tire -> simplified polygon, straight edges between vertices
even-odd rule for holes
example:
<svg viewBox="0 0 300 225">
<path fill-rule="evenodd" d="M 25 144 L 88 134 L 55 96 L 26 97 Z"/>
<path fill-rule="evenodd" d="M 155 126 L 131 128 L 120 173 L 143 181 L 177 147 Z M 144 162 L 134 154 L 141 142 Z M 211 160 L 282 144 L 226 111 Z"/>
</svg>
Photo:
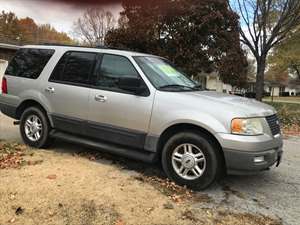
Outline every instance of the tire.
<svg viewBox="0 0 300 225">
<path fill-rule="evenodd" d="M 186 186 L 192 189 L 199 190 L 203 190 L 213 183 L 220 176 L 222 165 L 221 157 L 216 145 L 214 143 L 208 135 L 197 133 L 192 131 L 190 132 L 186 132 L 178 133 L 171 137 L 165 144 L 162 151 L 162 167 L 168 178 L 172 180 L 179 185 Z M 198 166 L 196 170 L 195 164 Z"/>
<path fill-rule="evenodd" d="M 43 111 L 43 110 L 38 107 L 30 107 L 26 109 L 25 109 L 21 116 L 20 123 L 20 130 L 21 136 L 25 144 L 35 148 L 44 148 L 49 147 L 49 146 L 53 141 L 54 140 L 49 137 L 49 133 L 51 129 L 51 127 L 47 117 Z M 29 120 L 30 122 L 31 120 L 31 124 L 37 124 L 34 128 L 29 128 L 28 124 L 30 124 L 25 122 Z M 31 132 L 30 129 L 32 129 L 32 131 L 39 131 L 39 135 L 37 136 L 32 134 L 35 132 Z"/>
</svg>

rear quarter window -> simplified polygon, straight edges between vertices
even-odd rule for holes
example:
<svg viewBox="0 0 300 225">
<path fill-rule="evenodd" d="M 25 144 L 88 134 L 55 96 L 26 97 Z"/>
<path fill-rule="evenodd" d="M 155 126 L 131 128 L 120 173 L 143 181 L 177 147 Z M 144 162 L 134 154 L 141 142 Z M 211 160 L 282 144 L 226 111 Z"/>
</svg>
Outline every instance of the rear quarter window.
<svg viewBox="0 0 300 225">
<path fill-rule="evenodd" d="M 23 48 L 19 50 L 18 50 L 16 54 L 9 64 L 6 70 L 5 74 L 7 75 L 28 78 L 32 79 L 36 79 L 39 77 L 45 66 L 48 62 L 54 53 L 55 51 L 51 49 L 35 49 Z"/>
</svg>

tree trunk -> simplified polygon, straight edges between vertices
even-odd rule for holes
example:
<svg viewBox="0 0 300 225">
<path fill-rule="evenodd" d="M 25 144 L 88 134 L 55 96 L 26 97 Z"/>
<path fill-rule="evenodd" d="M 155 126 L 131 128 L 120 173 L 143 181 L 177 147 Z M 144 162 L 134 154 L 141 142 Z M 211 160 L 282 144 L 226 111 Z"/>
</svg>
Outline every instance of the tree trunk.
<svg viewBox="0 0 300 225">
<path fill-rule="evenodd" d="M 298 65 L 294 65 L 296 66 L 294 68 L 297 74 L 297 77 L 300 81 L 300 71 L 298 67 Z"/>
<path fill-rule="evenodd" d="M 263 96 L 264 92 L 264 79 L 266 64 L 266 57 L 264 57 L 262 56 L 260 60 L 258 60 L 257 66 L 256 83 L 256 100 L 261 101 L 262 101 Z"/>
</svg>

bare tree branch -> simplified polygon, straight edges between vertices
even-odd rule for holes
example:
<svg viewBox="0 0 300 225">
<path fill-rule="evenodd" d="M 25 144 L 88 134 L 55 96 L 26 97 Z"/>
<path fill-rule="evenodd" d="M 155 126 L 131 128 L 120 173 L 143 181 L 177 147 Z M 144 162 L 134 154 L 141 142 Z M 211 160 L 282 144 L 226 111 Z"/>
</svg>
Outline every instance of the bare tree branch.
<svg viewBox="0 0 300 225">
<path fill-rule="evenodd" d="M 256 99 L 261 100 L 263 92 L 264 75 L 266 67 L 266 61 L 268 54 L 272 48 L 281 42 L 292 33 L 295 28 L 300 24 L 300 0 L 237 0 L 230 3 L 238 7 L 231 7 L 240 15 L 241 19 L 240 26 L 241 24 L 240 32 L 241 42 L 248 47 L 256 59 L 257 63 L 257 72 L 256 76 L 257 80 L 256 85 Z M 245 26 L 247 33 L 243 29 Z"/>
<path fill-rule="evenodd" d="M 88 8 L 84 13 L 82 17 L 77 20 L 74 24 L 74 28 L 73 28 L 75 35 L 76 35 L 85 43 L 86 43 L 91 46 L 102 45 L 104 45 L 104 40 L 106 35 L 108 31 L 114 28 L 116 24 L 116 20 L 113 15 L 110 11 L 105 11 L 101 8 Z"/>
</svg>

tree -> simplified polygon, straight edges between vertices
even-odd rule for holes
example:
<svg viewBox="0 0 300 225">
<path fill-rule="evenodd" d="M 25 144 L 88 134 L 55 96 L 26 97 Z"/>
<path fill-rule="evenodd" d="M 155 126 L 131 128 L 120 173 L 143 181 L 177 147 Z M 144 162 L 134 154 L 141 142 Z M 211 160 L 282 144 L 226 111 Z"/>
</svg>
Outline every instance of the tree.
<svg viewBox="0 0 300 225">
<path fill-rule="evenodd" d="M 107 32 L 115 27 L 116 23 L 116 21 L 113 15 L 110 11 L 105 11 L 101 8 L 88 8 L 84 13 L 82 17 L 77 20 L 74 24 L 74 34 L 81 38 L 84 43 L 86 43 L 91 46 L 103 45 L 104 44 L 104 40 Z"/>
<path fill-rule="evenodd" d="M 300 0 L 236 0 L 231 3 L 233 9 L 239 14 L 241 19 L 240 26 L 241 26 L 240 30 L 241 42 L 249 48 L 256 60 L 257 65 L 256 80 L 256 99 L 261 100 L 263 96 L 265 71 L 266 71 L 267 59 L 269 53 L 271 49 L 279 44 L 287 38 L 300 23 Z"/>
<path fill-rule="evenodd" d="M 274 48 L 274 49 L 269 58 L 270 67 L 270 71 L 271 71 L 276 74 L 288 74 L 288 75 L 292 76 L 292 78 L 300 80 L 300 28 L 296 28 L 298 29 L 284 41 Z"/>
<path fill-rule="evenodd" d="M 63 32 L 59 32 L 52 27 L 51 25 L 47 24 L 37 25 L 33 19 L 28 17 L 19 19 L 13 12 L 7 12 L 2 11 L 0 15 L 0 42 L 15 44 L 21 45 L 30 44 L 52 43 L 67 44 L 71 44 L 75 42 L 67 34 Z"/>
<path fill-rule="evenodd" d="M 245 67 L 247 67 L 247 61 L 241 48 L 239 40 L 238 16 L 233 12 L 229 8 L 226 0 L 204 0 L 200 1 L 186 0 L 166 0 L 162 1 L 156 0 L 141 1 L 125 0 L 123 3 L 124 10 L 120 16 L 118 28 L 111 30 L 106 37 L 106 44 L 113 47 L 122 48 L 159 55 L 168 58 L 190 76 L 196 76 L 204 72 L 208 73 L 214 71 L 218 71 L 222 80 L 235 86 L 243 86 L 246 81 Z"/>
<path fill-rule="evenodd" d="M 18 24 L 20 31 L 20 37 L 19 41 L 22 43 L 30 44 L 37 43 L 38 39 L 38 26 L 34 21 L 34 20 L 28 17 L 26 17 L 26 18 L 18 20 Z"/>
<path fill-rule="evenodd" d="M 67 34 L 63 32 L 59 32 L 49 24 L 44 24 L 39 26 L 37 33 L 38 40 L 36 41 L 39 43 L 48 43 L 69 44 L 73 44 L 76 42 L 70 38 Z"/>
<path fill-rule="evenodd" d="M 20 38 L 19 33 L 20 35 L 20 30 L 18 24 L 18 19 L 14 13 L 10 12 L 6 13 L 5 11 L 2 11 L 0 15 L 0 41 L 5 42 L 11 43 L 12 42 L 14 43 Z"/>
</svg>

